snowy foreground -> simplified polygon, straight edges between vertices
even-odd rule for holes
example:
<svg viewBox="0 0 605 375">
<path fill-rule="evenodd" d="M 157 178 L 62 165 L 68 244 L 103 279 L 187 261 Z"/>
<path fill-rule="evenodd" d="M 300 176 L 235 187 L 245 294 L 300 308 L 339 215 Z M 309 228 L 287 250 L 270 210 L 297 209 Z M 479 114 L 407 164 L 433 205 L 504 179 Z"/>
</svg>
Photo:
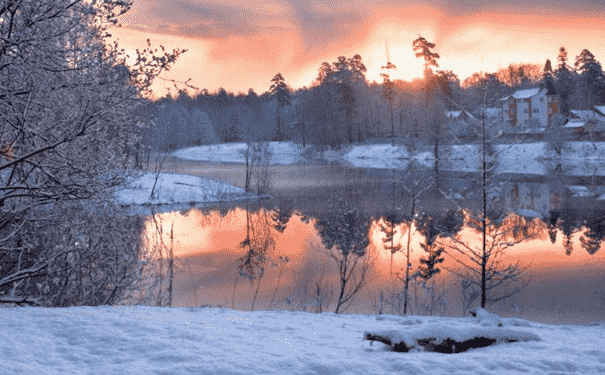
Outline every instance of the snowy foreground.
<svg viewBox="0 0 605 375">
<path fill-rule="evenodd" d="M 0 374 L 26 373 L 43 374 L 265 374 L 407 374 L 565 374 L 569 373 L 588 374 L 605 373 L 605 325 L 601 323 L 588 326 L 548 325 L 510 318 L 499 318 L 493 315 L 461 318 L 380 316 L 364 315 L 336 315 L 332 313 L 315 314 L 303 312 L 267 311 L 250 312 L 213 308 L 166 308 L 139 306 L 102 306 L 61 308 L 1 307 Z M 436 337 L 454 333 L 460 339 L 471 337 L 476 333 L 502 337 L 513 334 L 521 341 L 510 343 L 501 343 L 456 354 L 444 354 L 416 349 L 406 353 L 396 352 L 388 345 L 363 339 L 368 332 L 386 334 L 408 340 L 426 336 L 427 332 Z"/>
</svg>

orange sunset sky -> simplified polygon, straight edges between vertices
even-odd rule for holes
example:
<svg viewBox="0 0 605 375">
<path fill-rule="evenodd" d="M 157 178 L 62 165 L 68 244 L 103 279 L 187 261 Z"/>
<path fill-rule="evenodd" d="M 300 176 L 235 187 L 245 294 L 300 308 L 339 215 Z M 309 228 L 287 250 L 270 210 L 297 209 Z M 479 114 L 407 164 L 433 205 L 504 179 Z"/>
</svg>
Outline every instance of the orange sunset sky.
<svg viewBox="0 0 605 375">
<path fill-rule="evenodd" d="M 463 80 L 476 71 L 492 72 L 513 62 L 537 63 L 543 65 L 547 57 L 555 64 L 559 47 L 565 46 L 571 64 L 583 48 L 590 50 L 600 62 L 605 63 L 605 3 L 598 1 L 526 0 L 522 2 L 503 2 L 483 0 L 460 1 L 334 0 L 315 1 L 283 0 L 264 1 L 247 0 L 135 0 L 131 11 L 120 18 L 121 28 L 113 28 L 111 32 L 122 48 L 132 51 L 146 47 L 146 39 L 151 39 L 152 46 L 162 45 L 169 50 L 179 48 L 188 50 L 164 77 L 184 81 L 190 77 L 193 86 L 214 91 L 221 87 L 233 92 L 246 92 L 252 87 L 258 94 L 268 90 L 273 76 L 280 71 L 291 88 L 307 86 L 317 77 L 318 68 L 323 61 L 334 62 L 339 55 L 351 57 L 358 52 L 368 68 L 367 79 L 379 81 L 380 66 L 386 64 L 385 39 L 388 44 L 391 60 L 399 69 L 391 74 L 391 78 L 409 80 L 422 74 L 422 61 L 414 57 L 412 42 L 419 34 L 436 44 L 436 52 L 440 54 L 439 69 L 452 70 Z M 158 79 L 154 86 L 154 96 L 165 96 L 172 85 Z"/>
</svg>

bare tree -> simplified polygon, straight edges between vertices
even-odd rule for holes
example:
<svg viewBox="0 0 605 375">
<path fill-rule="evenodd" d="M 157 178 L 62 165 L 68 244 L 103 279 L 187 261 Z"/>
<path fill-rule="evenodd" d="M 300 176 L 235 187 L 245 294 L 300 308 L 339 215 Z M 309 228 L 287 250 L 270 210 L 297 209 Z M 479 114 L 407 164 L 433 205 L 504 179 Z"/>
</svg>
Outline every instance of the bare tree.
<svg viewBox="0 0 605 375">
<path fill-rule="evenodd" d="M 271 225 L 271 219 L 270 214 L 267 210 L 261 209 L 255 215 L 254 221 L 248 209 L 246 212 L 247 225 L 246 232 L 246 237 L 239 245 L 240 248 L 246 250 L 246 254 L 238 259 L 239 276 L 248 278 L 252 286 L 255 279 L 258 278 L 257 286 L 252 303 L 251 311 L 253 311 L 255 303 L 265 271 L 265 263 L 269 260 L 268 253 L 275 248 L 275 243 L 273 229 Z"/>
<path fill-rule="evenodd" d="M 339 268 L 340 290 L 335 313 L 339 312 L 341 308 L 345 309 L 349 307 L 355 294 L 365 286 L 367 273 L 369 269 L 371 260 L 366 248 L 369 244 L 368 233 L 371 218 L 359 211 L 349 191 L 349 195 L 334 206 L 334 211 L 327 214 L 316 223 L 323 245 L 328 251 L 328 255 L 335 260 Z M 353 277 L 356 267 L 360 265 L 360 274 L 358 279 Z"/>
<path fill-rule="evenodd" d="M 18 268 L 1 268 L 0 273 L 0 286 L 9 285 L 37 276 L 48 275 L 50 266 L 61 260 L 69 262 L 69 254 L 80 245 L 65 242 L 63 247 L 51 245 L 52 232 L 24 230 L 30 225 L 46 225 L 59 217 L 54 210 L 62 210 L 68 218 L 76 207 L 67 203 L 78 200 L 86 200 L 88 205 L 112 204 L 114 188 L 124 183 L 132 170 L 128 160 L 128 150 L 139 141 L 137 128 L 147 125 L 147 119 L 135 115 L 134 109 L 142 103 L 142 95 L 147 94 L 154 79 L 171 65 L 183 51 L 159 54 L 150 47 L 136 53 L 135 68 L 126 67 L 126 54 L 116 44 L 106 44 L 108 28 L 117 23 L 117 17 L 129 11 L 132 2 L 119 0 L 92 2 L 65 0 L 18 0 L 1 3 L 0 9 L 0 146 L 7 146 L 13 153 L 0 158 L 0 218 L 11 230 L 0 242 L 0 257 L 12 257 L 16 253 L 29 253 L 33 261 L 25 267 L 23 261 Z M 66 225 L 65 239 L 85 231 L 84 220 Z M 92 303 L 87 296 L 68 303 Z M 74 267 L 65 264 L 67 272 Z M 13 288 L 16 297 L 20 288 Z"/>
<path fill-rule="evenodd" d="M 280 269 L 277 282 L 277 285 L 275 289 L 271 300 L 269 306 L 270 311 L 273 304 L 273 302 L 279 288 L 281 279 L 281 276 L 286 264 L 288 263 L 290 259 L 286 256 L 281 256 L 277 259 L 279 263 L 272 262 L 271 266 L 275 267 L 280 266 Z"/>
<path fill-rule="evenodd" d="M 480 288 L 481 297 L 480 306 L 485 307 L 487 302 L 495 302 L 516 294 L 522 290 L 526 284 L 522 277 L 522 273 L 528 267 L 518 263 L 504 266 L 501 260 L 507 249 L 522 242 L 533 238 L 535 234 L 527 230 L 527 223 L 525 219 L 513 214 L 507 213 L 498 199 L 504 182 L 497 181 L 496 171 L 498 156 L 508 148 L 503 146 L 498 151 L 493 144 L 494 139 L 500 137 L 502 133 L 493 134 L 488 131 L 486 117 L 483 112 L 480 121 L 479 153 L 480 151 L 479 168 L 480 176 L 478 198 L 479 207 L 474 210 L 470 209 L 464 210 L 465 224 L 480 234 L 480 246 L 475 246 L 473 240 L 465 240 L 455 232 L 446 234 L 451 243 L 446 245 L 446 253 L 456 261 L 462 267 L 462 271 L 446 268 L 450 272 Z"/>
<path fill-rule="evenodd" d="M 568 129 L 564 129 L 563 126 L 566 119 L 562 114 L 558 113 L 553 116 L 552 120 L 552 124 L 546 129 L 545 139 L 546 145 L 546 150 L 554 152 L 558 156 L 562 155 L 572 138 L 571 133 Z"/>
<path fill-rule="evenodd" d="M 254 167 L 252 175 L 255 179 L 256 190 L 259 196 L 269 192 L 272 174 L 271 167 L 271 163 L 272 153 L 270 149 L 270 142 L 257 142 L 252 145 L 253 157 L 253 163 Z"/>
<path fill-rule="evenodd" d="M 417 216 L 417 206 L 419 198 L 422 194 L 432 186 L 426 183 L 417 176 L 417 172 L 414 161 L 411 161 L 408 167 L 405 177 L 401 181 L 411 201 L 409 206 L 407 236 L 406 237 L 406 251 L 405 256 L 406 262 L 405 271 L 405 275 L 400 277 L 404 284 L 403 296 L 404 302 L 404 315 L 406 315 L 407 311 L 409 295 L 409 286 L 412 279 L 410 273 L 412 269 L 411 256 L 411 241 L 415 231 L 415 223 Z"/>
</svg>

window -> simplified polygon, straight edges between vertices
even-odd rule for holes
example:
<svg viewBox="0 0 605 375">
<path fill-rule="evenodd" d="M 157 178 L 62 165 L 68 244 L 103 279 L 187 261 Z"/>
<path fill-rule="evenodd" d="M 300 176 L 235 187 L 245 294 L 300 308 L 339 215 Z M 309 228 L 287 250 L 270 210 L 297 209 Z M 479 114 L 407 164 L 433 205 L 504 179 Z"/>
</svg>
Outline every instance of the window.
<svg viewBox="0 0 605 375">
<path fill-rule="evenodd" d="M 539 109 L 538 108 L 534 108 L 533 111 L 533 113 L 539 113 Z"/>
<path fill-rule="evenodd" d="M 540 97 L 540 102 L 544 102 L 544 97 Z"/>
<path fill-rule="evenodd" d="M 527 107 L 526 109 L 525 107 L 524 112 L 525 113 L 527 114 L 529 112 Z"/>
</svg>

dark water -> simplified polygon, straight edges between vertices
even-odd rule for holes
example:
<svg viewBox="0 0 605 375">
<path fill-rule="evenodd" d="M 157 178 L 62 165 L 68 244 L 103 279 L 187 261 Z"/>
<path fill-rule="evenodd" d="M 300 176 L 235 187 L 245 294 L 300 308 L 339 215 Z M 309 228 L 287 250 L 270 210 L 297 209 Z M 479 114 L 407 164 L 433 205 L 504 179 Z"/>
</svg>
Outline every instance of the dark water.
<svg viewBox="0 0 605 375">
<path fill-rule="evenodd" d="M 322 309 L 334 312 L 339 291 L 338 265 L 322 246 L 315 224 L 316 219 L 332 211 L 339 198 L 353 202 L 357 210 L 377 218 L 394 209 L 406 214 L 410 211 L 412 190 L 421 191 L 415 202 L 417 212 L 429 211 L 437 215 L 453 208 L 477 208 L 481 183 L 478 174 L 419 168 L 413 171 L 350 168 L 338 165 L 297 165 L 275 167 L 272 182 L 273 200 L 192 208 L 185 212 L 169 212 L 158 215 L 164 225 L 174 224 L 174 252 L 180 258 L 175 280 L 174 306 L 220 305 L 243 310 L 251 309 L 261 273 L 259 268 L 252 283 L 238 275 L 238 259 L 247 253 L 240 245 L 247 235 L 250 222 L 256 239 L 271 237 L 254 306 L 254 310 L 289 309 L 316 311 L 318 295 L 327 302 L 331 290 L 332 302 Z M 504 316 L 515 316 L 546 323 L 582 323 L 605 320 L 605 258 L 600 243 L 595 244 L 605 232 L 600 223 L 605 218 L 603 201 L 596 199 L 602 194 L 600 177 L 509 175 L 494 176 L 499 189 L 490 196 L 494 206 L 521 214 L 534 230 L 537 238 L 509 248 L 501 260 L 505 264 L 520 262 L 528 267 L 523 275 L 528 284 L 521 293 L 489 307 Z M 403 291 L 403 283 L 394 275 L 406 264 L 402 253 L 394 253 L 391 272 L 391 254 L 384 249 L 378 222 L 374 221 L 370 231 L 368 253 L 373 260 L 366 275 L 367 282 L 344 313 L 378 313 L 383 293 L 382 312 L 393 313 L 386 300 L 396 303 L 392 295 Z M 433 305 L 434 313 L 451 316 L 462 316 L 460 277 L 444 269 L 460 270 L 455 258 L 447 253 L 433 284 L 439 297 Z M 243 165 L 181 161 L 174 159 L 168 167 L 171 172 L 187 173 L 243 185 Z M 427 294 L 418 285 L 410 289 L 409 313 L 429 314 L 421 305 L 428 305 Z M 281 233 L 273 229 L 271 217 L 276 207 L 294 212 Z M 420 247 L 425 238 L 415 231 L 411 243 L 411 260 L 414 269 L 425 254 Z M 466 227 L 459 235 L 470 245 L 480 245 L 478 234 Z M 408 221 L 404 221 L 394 238 L 406 247 Z M 558 225 L 549 229 L 547 223 L 555 217 Z M 352 279 L 359 279 L 359 263 Z M 592 247 L 585 240 L 593 238 Z M 289 262 L 278 261 L 288 256 Z M 564 246 L 568 237 L 571 245 Z"/>
</svg>

